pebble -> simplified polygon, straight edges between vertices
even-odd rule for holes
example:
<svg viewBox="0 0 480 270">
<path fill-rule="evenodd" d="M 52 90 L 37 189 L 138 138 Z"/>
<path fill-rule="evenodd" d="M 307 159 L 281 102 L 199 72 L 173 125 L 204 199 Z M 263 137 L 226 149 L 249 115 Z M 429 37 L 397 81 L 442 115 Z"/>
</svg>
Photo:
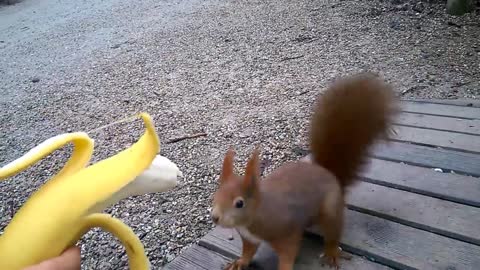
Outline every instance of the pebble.
<svg viewBox="0 0 480 270">
<path fill-rule="evenodd" d="M 174 254 L 169 253 L 165 256 L 168 262 L 170 262 L 174 260 L 175 256 Z"/>
</svg>

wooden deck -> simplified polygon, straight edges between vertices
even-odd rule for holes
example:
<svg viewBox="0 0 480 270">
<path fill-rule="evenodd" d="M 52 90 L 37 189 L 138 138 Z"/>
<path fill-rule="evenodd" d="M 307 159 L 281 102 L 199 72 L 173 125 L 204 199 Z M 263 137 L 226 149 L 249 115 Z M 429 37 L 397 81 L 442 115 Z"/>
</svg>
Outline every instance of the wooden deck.
<svg viewBox="0 0 480 270">
<path fill-rule="evenodd" d="M 390 144 L 379 144 L 373 152 L 370 167 L 361 176 L 362 182 L 350 190 L 347 199 L 348 205 L 341 248 L 354 256 L 350 261 L 341 260 L 341 270 L 429 269 L 456 270 L 480 269 L 480 104 L 476 101 L 415 101 L 403 101 L 403 112 L 396 121 L 397 135 Z M 200 240 L 199 244 L 189 248 L 168 265 L 164 269 L 221 270 L 223 266 L 240 255 L 241 243 L 238 235 L 231 230 L 216 228 Z M 317 230 L 313 228 L 307 232 L 295 269 L 309 270 L 318 269 L 332 269 L 320 264 L 318 255 L 322 250 L 322 242 Z M 276 269 L 276 257 L 268 246 L 263 245 L 257 253 L 253 269 Z"/>
</svg>

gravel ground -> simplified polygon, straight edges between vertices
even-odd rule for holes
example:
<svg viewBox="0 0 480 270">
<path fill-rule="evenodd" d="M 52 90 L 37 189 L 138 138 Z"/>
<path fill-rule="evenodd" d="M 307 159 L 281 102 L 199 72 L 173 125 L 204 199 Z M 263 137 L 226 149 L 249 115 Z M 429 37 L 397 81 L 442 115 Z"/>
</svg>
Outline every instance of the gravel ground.
<svg viewBox="0 0 480 270">
<path fill-rule="evenodd" d="M 480 94 L 480 28 L 479 11 L 460 17 L 450 17 L 444 13 L 444 1 L 374 0 L 370 1 L 268 0 L 237 1 L 233 0 L 154 0 L 132 1 L 116 0 L 94 1 L 25 0 L 17 4 L 0 6 L 0 164 L 10 161 L 49 137 L 65 132 L 92 129 L 140 111 L 149 112 L 153 117 L 162 140 L 202 131 L 208 133 L 207 137 L 163 145 L 162 153 L 177 163 L 186 176 L 178 187 L 167 193 L 141 196 L 125 200 L 107 210 L 130 225 L 141 238 L 156 270 L 213 228 L 207 214 L 223 154 L 229 145 L 237 147 L 239 166 L 243 166 L 245 159 L 255 143 L 261 143 L 267 171 L 288 160 L 295 159 L 303 154 L 310 107 L 316 95 L 335 77 L 363 70 L 378 72 L 392 83 L 403 98 L 478 98 Z M 59 151 L 19 176 L 0 183 L 0 232 L 27 197 L 58 169 L 70 152 L 66 150 Z M 116 240 L 106 233 L 96 230 L 85 235 L 83 243 L 83 269 L 126 269 L 126 256 Z M 103 159 L 134 142 L 142 130 L 139 123 L 116 126 L 91 135 L 96 141 L 95 160 Z"/>
</svg>

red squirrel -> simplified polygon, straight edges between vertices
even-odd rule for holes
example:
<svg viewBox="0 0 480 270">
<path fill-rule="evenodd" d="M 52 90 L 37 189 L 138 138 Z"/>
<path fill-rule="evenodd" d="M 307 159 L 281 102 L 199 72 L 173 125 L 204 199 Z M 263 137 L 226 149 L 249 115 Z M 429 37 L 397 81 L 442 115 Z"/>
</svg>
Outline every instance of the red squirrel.
<svg viewBox="0 0 480 270">
<path fill-rule="evenodd" d="M 369 149 L 377 140 L 389 138 L 394 114 L 398 111 L 396 97 L 390 86 L 371 74 L 358 74 L 337 81 L 318 97 L 310 124 L 310 148 L 313 162 L 297 161 L 284 163 L 261 181 L 260 176 L 260 152 L 257 146 L 247 163 L 244 175 L 234 174 L 234 150 L 230 147 L 225 156 L 219 180 L 219 186 L 214 195 L 211 215 L 215 224 L 227 228 L 235 228 L 241 237 L 242 243 L 242 256 L 227 266 L 224 270 L 237 270 L 247 268 L 261 241 L 267 242 L 278 255 L 278 270 L 292 270 L 302 239 L 304 230 L 311 225 L 318 225 L 322 232 L 325 244 L 323 256 L 329 265 L 339 269 L 340 250 L 339 245 L 342 232 L 346 188 L 355 183 L 356 176 L 366 162 Z"/>
</svg>

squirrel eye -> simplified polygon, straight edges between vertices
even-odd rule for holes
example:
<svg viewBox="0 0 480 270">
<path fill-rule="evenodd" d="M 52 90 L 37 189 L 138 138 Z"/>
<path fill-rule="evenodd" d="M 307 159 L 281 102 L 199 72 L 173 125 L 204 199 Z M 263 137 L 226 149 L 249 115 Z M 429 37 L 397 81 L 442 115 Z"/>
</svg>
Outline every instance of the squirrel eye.
<svg viewBox="0 0 480 270">
<path fill-rule="evenodd" d="M 235 207 L 238 208 L 243 208 L 244 206 L 244 201 L 241 199 L 239 199 L 235 201 Z"/>
</svg>

